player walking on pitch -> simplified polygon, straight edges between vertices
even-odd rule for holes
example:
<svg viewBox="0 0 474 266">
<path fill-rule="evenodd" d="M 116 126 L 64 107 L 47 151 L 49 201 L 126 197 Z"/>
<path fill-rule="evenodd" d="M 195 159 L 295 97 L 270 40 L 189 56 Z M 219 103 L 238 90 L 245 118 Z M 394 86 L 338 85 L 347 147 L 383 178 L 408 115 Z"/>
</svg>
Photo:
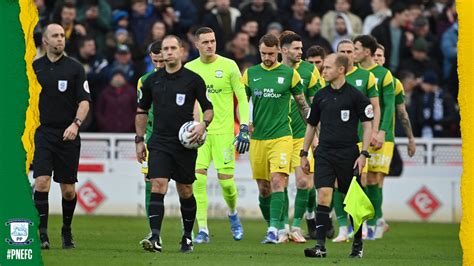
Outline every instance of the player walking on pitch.
<svg viewBox="0 0 474 266">
<path fill-rule="evenodd" d="M 371 158 L 368 163 L 367 190 L 367 194 L 375 209 L 375 217 L 367 222 L 368 226 L 368 240 L 375 240 L 375 234 L 377 217 L 382 217 L 382 203 L 383 197 L 382 190 L 384 177 L 388 174 L 393 153 L 394 145 L 394 117 L 395 113 L 394 82 L 392 74 L 389 70 L 382 66 L 375 63 L 374 57 L 377 47 L 377 41 L 372 36 L 366 35 L 362 35 L 354 38 L 354 44 L 355 50 L 354 57 L 359 66 L 373 73 L 375 77 L 379 94 L 379 101 L 381 112 L 380 126 L 376 135 L 377 146 L 368 147 Z M 383 142 L 382 146 L 378 145 Z"/>
<path fill-rule="evenodd" d="M 212 160 L 217 172 L 224 199 L 228 207 L 228 216 L 231 226 L 232 235 L 235 240 L 241 240 L 244 233 L 237 210 L 237 190 L 234 178 L 235 162 L 235 151 L 234 140 L 236 140 L 237 152 L 242 153 L 248 151 L 250 142 L 248 125 L 249 121 L 249 106 L 238 66 L 234 61 L 216 54 L 216 40 L 214 31 L 206 26 L 197 30 L 195 34 L 196 40 L 195 45 L 199 51 L 200 57 L 188 63 L 184 66 L 198 74 L 205 80 L 208 99 L 212 102 L 215 113 L 213 121 L 207 129 L 207 138 L 205 144 L 199 148 L 196 164 L 196 180 L 193 185 L 194 194 L 196 198 L 197 208 L 197 219 L 199 230 L 194 243 L 206 243 L 210 241 L 207 221 L 208 201 L 206 188 L 207 182 L 207 172 Z M 234 135 L 234 93 L 238 101 L 240 124 L 240 132 L 236 139 Z M 199 113 L 199 109 L 194 112 Z"/>
<path fill-rule="evenodd" d="M 291 158 L 291 164 L 290 169 L 294 170 L 296 178 L 296 185 L 297 189 L 294 206 L 294 216 L 293 221 L 289 235 L 289 239 L 300 244 L 306 242 L 301 230 L 301 221 L 306 211 L 310 195 L 315 198 L 315 193 L 309 193 L 314 188 L 312 175 L 306 175 L 300 167 L 300 160 L 299 153 L 303 146 L 304 136 L 306 129 L 306 123 L 299 113 L 298 108 L 294 99 L 291 99 L 291 115 L 290 113 L 293 141 L 293 150 Z M 305 61 L 301 60 L 303 46 L 301 37 L 293 32 L 287 31 L 283 31 L 280 37 L 280 43 L 282 51 L 282 63 L 296 70 L 300 75 L 303 85 L 303 91 L 307 103 L 310 104 L 316 91 L 322 86 L 318 83 L 319 77 L 319 71 L 314 65 Z M 284 241 L 285 234 L 279 236 L 279 242 Z M 285 217 L 288 213 L 286 210 Z"/>
<path fill-rule="evenodd" d="M 259 40 L 259 50 L 261 55 L 262 63 L 251 67 L 246 70 L 242 78 L 248 96 L 252 97 L 253 109 L 253 122 L 254 130 L 251 137 L 250 152 L 250 160 L 253 176 L 257 183 L 259 190 L 259 205 L 263 215 L 268 224 L 268 229 L 266 237 L 261 243 L 278 243 L 278 230 L 283 230 L 282 218 L 285 201 L 284 190 L 290 170 L 290 164 L 293 147 L 289 115 L 292 94 L 300 110 L 302 117 L 306 118 L 309 109 L 304 96 L 300 76 L 297 71 L 278 62 L 277 58 L 280 51 L 279 41 L 277 37 L 271 34 L 266 34 Z"/>
</svg>

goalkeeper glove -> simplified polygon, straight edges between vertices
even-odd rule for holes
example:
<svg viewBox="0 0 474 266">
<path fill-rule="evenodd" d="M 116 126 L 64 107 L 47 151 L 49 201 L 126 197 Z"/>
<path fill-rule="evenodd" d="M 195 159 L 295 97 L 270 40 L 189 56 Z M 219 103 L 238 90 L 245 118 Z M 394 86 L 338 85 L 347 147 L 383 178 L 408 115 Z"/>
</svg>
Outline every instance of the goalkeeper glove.
<svg viewBox="0 0 474 266">
<path fill-rule="evenodd" d="M 240 127 L 240 131 L 238 135 L 237 135 L 235 139 L 234 144 L 236 147 L 237 152 L 241 153 L 239 154 L 243 154 L 247 151 L 249 151 L 250 142 L 249 135 L 249 130 L 248 125 L 242 124 Z"/>
</svg>

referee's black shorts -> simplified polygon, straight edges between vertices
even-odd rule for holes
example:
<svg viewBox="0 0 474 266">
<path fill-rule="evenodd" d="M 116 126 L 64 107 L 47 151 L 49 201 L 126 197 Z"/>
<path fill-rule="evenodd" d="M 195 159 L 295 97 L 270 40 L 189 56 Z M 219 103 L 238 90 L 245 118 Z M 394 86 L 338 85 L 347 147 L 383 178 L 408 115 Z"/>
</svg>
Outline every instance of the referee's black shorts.
<svg viewBox="0 0 474 266">
<path fill-rule="evenodd" d="M 80 138 L 78 135 L 74 141 L 63 141 L 64 129 L 51 128 L 43 126 L 40 126 L 36 131 L 34 140 L 35 144 L 35 149 L 33 163 L 34 178 L 41 176 L 53 176 L 53 180 L 58 183 L 69 184 L 73 184 L 77 182 L 77 175 L 80 153 Z"/>
<path fill-rule="evenodd" d="M 179 142 L 170 142 L 168 143 L 160 143 L 156 145 L 149 145 L 148 168 L 148 176 L 150 179 L 157 178 L 166 178 L 175 180 L 175 182 L 183 184 L 193 184 L 196 179 L 195 176 L 195 168 L 197 156 L 197 150 L 188 149 L 183 147 Z"/>
<path fill-rule="evenodd" d="M 338 190 L 343 193 L 346 193 L 351 182 L 354 172 L 353 166 L 356 160 L 359 156 L 359 150 L 357 144 L 352 147 L 344 148 L 335 149 L 337 148 L 330 148 L 319 146 L 316 148 L 315 155 L 315 162 L 314 183 L 316 188 L 328 187 L 334 188 L 334 183 L 337 178 Z"/>
</svg>

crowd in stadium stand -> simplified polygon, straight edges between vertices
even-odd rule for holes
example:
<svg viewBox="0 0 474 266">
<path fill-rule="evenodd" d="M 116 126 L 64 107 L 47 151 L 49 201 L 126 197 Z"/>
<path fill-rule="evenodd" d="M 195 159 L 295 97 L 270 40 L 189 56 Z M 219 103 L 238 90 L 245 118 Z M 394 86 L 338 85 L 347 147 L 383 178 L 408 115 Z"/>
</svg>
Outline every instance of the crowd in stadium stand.
<svg viewBox="0 0 474 266">
<path fill-rule="evenodd" d="M 344 39 L 352 39 L 359 34 L 371 34 L 385 47 L 386 65 L 404 85 L 408 110 L 411 120 L 415 137 L 460 137 L 459 122 L 457 60 L 458 23 L 454 0 L 226 0 L 35 0 L 39 14 L 39 22 L 35 30 L 35 39 L 38 49 L 38 57 L 43 54 L 41 47 L 41 31 L 50 22 L 60 23 L 64 28 L 66 36 L 66 53 L 84 64 L 91 90 L 92 102 L 92 111 L 83 126 L 83 131 L 96 132 L 134 132 L 134 118 L 136 110 L 136 83 L 140 76 L 153 69 L 151 62 L 146 53 L 147 46 L 154 41 L 163 39 L 166 34 L 176 34 L 184 40 L 183 62 L 187 62 L 199 56 L 197 50 L 193 47 L 194 31 L 201 26 L 211 27 L 216 33 L 218 53 L 236 61 L 242 71 L 252 65 L 259 63 L 258 44 L 259 38 L 267 32 L 278 34 L 284 30 L 292 30 L 302 36 L 305 50 L 314 45 L 322 46 L 328 53 L 334 51 L 338 42 Z M 396 136 L 403 136 L 403 129 L 396 127 Z"/>
</svg>

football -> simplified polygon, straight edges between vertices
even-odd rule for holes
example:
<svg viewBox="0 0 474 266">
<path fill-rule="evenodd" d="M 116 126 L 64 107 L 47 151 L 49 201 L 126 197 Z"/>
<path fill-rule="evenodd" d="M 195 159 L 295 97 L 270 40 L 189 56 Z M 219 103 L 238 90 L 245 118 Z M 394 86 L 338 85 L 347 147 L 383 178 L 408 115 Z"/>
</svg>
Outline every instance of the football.
<svg viewBox="0 0 474 266">
<path fill-rule="evenodd" d="M 206 131 L 204 134 L 199 141 L 195 143 L 191 143 L 189 136 L 191 131 L 194 126 L 199 124 L 199 122 L 195 121 L 188 121 L 182 125 L 179 131 L 178 136 L 181 143 L 185 148 L 192 149 L 196 149 L 203 145 L 205 141 L 207 135 Z"/>
</svg>

